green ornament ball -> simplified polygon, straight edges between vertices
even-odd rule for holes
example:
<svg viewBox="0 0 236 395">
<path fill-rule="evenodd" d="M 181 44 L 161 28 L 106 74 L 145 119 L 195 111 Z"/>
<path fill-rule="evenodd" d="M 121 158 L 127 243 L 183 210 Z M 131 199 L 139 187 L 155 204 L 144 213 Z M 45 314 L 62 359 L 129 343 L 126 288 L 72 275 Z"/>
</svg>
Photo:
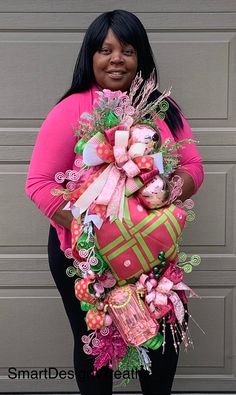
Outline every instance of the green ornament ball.
<svg viewBox="0 0 236 395">
<path fill-rule="evenodd" d="M 158 258 L 161 262 L 165 260 L 165 252 L 164 251 L 160 251 L 159 256 L 158 254 Z"/>
</svg>

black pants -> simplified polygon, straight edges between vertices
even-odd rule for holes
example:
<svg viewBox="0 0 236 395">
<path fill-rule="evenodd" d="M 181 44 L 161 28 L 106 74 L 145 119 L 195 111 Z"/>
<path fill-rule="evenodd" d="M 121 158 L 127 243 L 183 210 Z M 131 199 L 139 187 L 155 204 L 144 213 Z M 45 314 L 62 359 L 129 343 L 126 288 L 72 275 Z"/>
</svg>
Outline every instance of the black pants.
<svg viewBox="0 0 236 395">
<path fill-rule="evenodd" d="M 82 395 L 112 395 L 112 372 L 107 366 L 97 372 L 96 376 L 92 376 L 93 366 L 93 357 L 86 355 L 83 350 L 83 344 L 80 337 L 88 331 L 84 319 L 86 313 L 80 309 L 80 303 L 76 298 L 74 294 L 74 284 L 75 278 L 71 278 L 66 275 L 66 268 L 71 265 L 71 261 L 65 257 L 59 246 L 59 241 L 55 230 L 52 226 L 50 227 L 48 248 L 49 264 L 51 272 L 62 299 L 66 312 L 70 322 L 74 337 L 74 367 L 76 379 L 79 388 Z M 138 373 L 143 395 L 167 395 L 171 394 L 171 389 L 176 369 L 178 359 L 178 355 L 174 348 L 171 332 L 168 324 L 166 327 L 166 342 L 165 353 L 162 355 L 162 347 L 154 351 L 150 350 L 149 355 L 152 361 L 152 373 L 150 376 L 145 370 Z"/>
</svg>

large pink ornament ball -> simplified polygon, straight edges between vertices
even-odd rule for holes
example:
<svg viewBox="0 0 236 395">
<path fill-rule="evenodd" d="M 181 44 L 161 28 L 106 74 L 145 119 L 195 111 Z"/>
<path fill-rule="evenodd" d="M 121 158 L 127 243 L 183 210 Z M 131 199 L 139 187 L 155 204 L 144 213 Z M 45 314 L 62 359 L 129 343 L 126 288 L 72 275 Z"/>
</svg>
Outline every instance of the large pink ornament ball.
<svg viewBox="0 0 236 395">
<path fill-rule="evenodd" d="M 156 151 L 161 145 L 161 137 L 159 132 L 155 130 L 150 126 L 145 124 L 138 124 L 130 128 L 130 135 L 129 146 L 130 146 L 136 143 L 142 143 L 146 144 L 146 149 L 144 153 L 145 154 L 147 154 L 155 148 Z"/>
<path fill-rule="evenodd" d="M 148 183 L 143 187 L 139 190 L 138 195 L 139 198 L 143 206 L 144 206 L 150 209 L 157 209 L 163 207 L 168 204 L 169 194 L 170 194 L 168 181 L 163 178 L 159 176 L 155 176 L 153 180 Z"/>
</svg>

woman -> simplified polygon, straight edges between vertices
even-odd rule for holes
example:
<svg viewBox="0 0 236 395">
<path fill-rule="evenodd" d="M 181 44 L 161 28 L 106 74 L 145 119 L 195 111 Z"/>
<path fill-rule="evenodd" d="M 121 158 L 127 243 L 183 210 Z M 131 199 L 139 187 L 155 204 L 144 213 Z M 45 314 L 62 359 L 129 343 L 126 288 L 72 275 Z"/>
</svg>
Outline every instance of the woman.
<svg viewBox="0 0 236 395">
<path fill-rule="evenodd" d="M 46 216 L 50 218 L 51 223 L 48 246 L 49 263 L 52 274 L 63 301 L 66 312 L 70 321 L 74 337 L 74 364 L 76 379 L 82 395 L 107 395 L 112 393 L 112 371 L 107 368 L 101 369 L 96 376 L 92 376 L 93 366 L 93 360 L 82 351 L 81 337 L 87 331 L 84 319 L 85 314 L 80 308 L 80 304 L 74 296 L 74 279 L 66 277 L 65 269 L 70 265 L 63 252 L 70 246 L 70 227 L 72 219 L 71 211 L 63 210 L 65 203 L 62 197 L 52 196 L 51 190 L 57 186 L 54 177 L 57 172 L 64 172 L 68 169 L 77 169 L 74 148 L 76 141 L 74 132 L 78 119 L 83 112 L 93 113 L 93 104 L 97 90 L 105 89 L 128 91 L 132 81 L 138 71 L 142 71 L 142 76 L 146 81 L 153 69 L 157 77 L 157 72 L 152 52 L 145 29 L 137 17 L 131 13 L 123 10 L 117 10 L 100 15 L 90 26 L 85 36 L 74 71 L 72 83 L 70 88 L 48 115 L 40 130 L 32 156 L 26 184 L 26 193 Z M 172 342 L 167 340 L 166 350 L 163 355 L 161 349 L 149 352 L 152 363 L 153 374 L 149 375 L 146 371 L 141 371 L 140 376 L 141 387 L 144 395 L 158 394 L 165 395 L 170 393 L 178 358 Z M 197 191 L 203 180 L 203 172 L 201 160 L 195 145 L 191 145 L 181 153 L 181 166 L 177 171 L 184 181 L 183 191 L 181 199 L 185 200 Z M 170 107 L 165 122 L 160 123 L 161 134 L 163 138 L 173 137 L 177 140 L 193 137 L 191 131 L 179 108 L 173 100 L 168 99 Z M 169 327 L 166 335 L 171 336 Z M 156 92 L 150 100 L 155 99 Z"/>
</svg>

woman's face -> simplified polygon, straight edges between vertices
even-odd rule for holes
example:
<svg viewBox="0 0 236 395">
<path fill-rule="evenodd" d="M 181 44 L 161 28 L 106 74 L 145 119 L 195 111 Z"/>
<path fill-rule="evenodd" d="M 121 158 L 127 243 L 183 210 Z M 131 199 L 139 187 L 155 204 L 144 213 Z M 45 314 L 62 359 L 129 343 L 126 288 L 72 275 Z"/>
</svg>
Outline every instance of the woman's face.
<svg viewBox="0 0 236 395">
<path fill-rule="evenodd" d="M 113 91 L 117 90 L 126 91 L 128 90 L 137 72 L 137 53 L 131 44 L 122 44 L 113 33 L 110 28 L 106 37 L 100 49 L 93 55 L 93 67 L 96 83 L 103 89 L 109 89 Z"/>
</svg>

